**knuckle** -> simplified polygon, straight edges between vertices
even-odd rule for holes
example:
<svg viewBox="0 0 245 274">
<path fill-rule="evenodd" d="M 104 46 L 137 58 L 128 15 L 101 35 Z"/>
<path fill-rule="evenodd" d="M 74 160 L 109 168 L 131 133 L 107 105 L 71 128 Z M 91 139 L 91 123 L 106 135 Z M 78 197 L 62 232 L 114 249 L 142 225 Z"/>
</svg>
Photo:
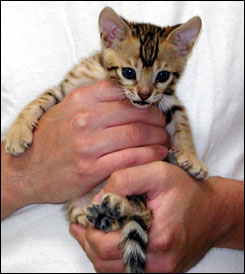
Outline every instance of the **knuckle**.
<svg viewBox="0 0 245 274">
<path fill-rule="evenodd" d="M 147 130 L 145 125 L 138 123 L 131 125 L 131 128 L 130 126 L 128 132 L 128 136 L 132 141 L 141 142 L 145 142 L 149 137 L 149 130 Z"/>
<path fill-rule="evenodd" d="M 136 166 L 138 164 L 139 160 L 138 154 L 136 153 L 129 153 L 128 151 L 124 151 L 123 153 L 122 151 L 121 163 L 120 167 L 121 166 L 125 168 L 133 166 Z"/>
<path fill-rule="evenodd" d="M 159 153 L 157 149 L 152 147 L 148 147 L 145 152 L 145 158 L 148 160 L 153 160 L 151 161 L 159 159 Z"/>
<path fill-rule="evenodd" d="M 154 161 L 154 164 L 152 166 L 153 170 L 153 174 L 155 172 L 161 174 L 163 178 L 165 176 L 166 176 L 167 173 L 166 164 L 164 161 Z"/>
<path fill-rule="evenodd" d="M 97 253 L 97 254 L 100 259 L 105 261 L 108 260 L 108 257 L 110 253 L 111 248 L 110 245 L 109 247 L 107 243 L 103 242 L 103 245 L 98 246 Z"/>
<path fill-rule="evenodd" d="M 83 128 L 89 125 L 93 119 L 93 113 L 91 112 L 83 112 L 79 111 L 78 113 L 75 113 L 71 120 L 71 124 L 72 128 L 74 128 L 78 129 Z"/>
<path fill-rule="evenodd" d="M 127 179 L 126 172 L 125 170 L 121 170 L 113 172 L 111 176 L 110 177 L 110 183 L 111 181 L 114 187 L 115 188 L 119 187 L 124 181 L 125 183 L 126 177 Z"/>
<path fill-rule="evenodd" d="M 96 271 L 96 273 L 108 273 L 105 271 L 105 267 L 103 263 L 103 262 L 100 261 L 100 260 L 96 260 L 93 262 L 94 266 L 94 267 Z"/>
<path fill-rule="evenodd" d="M 175 273 L 177 267 L 177 263 L 175 258 L 173 258 L 169 257 L 166 261 L 164 267 L 164 273 Z"/>
<path fill-rule="evenodd" d="M 84 86 L 75 89 L 68 93 L 65 98 L 68 100 L 71 105 L 75 106 L 78 104 L 76 103 L 86 102 L 89 97 L 90 92 L 90 88 L 86 87 L 88 86 Z"/>
<path fill-rule="evenodd" d="M 140 111 L 140 115 L 143 120 L 148 119 L 149 119 L 149 115 L 153 114 L 152 113 L 152 108 L 137 109 L 136 107 L 136 111 Z"/>
<path fill-rule="evenodd" d="M 166 118 L 164 112 L 155 107 L 153 108 L 149 108 L 141 109 L 141 117 L 143 121 L 149 121 L 149 115 L 153 121 L 154 118 L 155 123 L 159 126 L 160 126 L 164 127 L 166 124 Z"/>
<path fill-rule="evenodd" d="M 82 175 L 87 174 L 87 175 L 91 173 L 93 169 L 92 168 L 91 169 L 92 165 L 91 161 L 83 159 L 81 159 L 77 161 L 75 169 L 77 173 L 77 174 Z"/>
<path fill-rule="evenodd" d="M 142 148 L 138 148 L 135 150 L 129 151 L 125 151 L 122 153 L 122 157 L 121 162 L 122 166 L 126 168 L 129 167 L 136 166 L 143 163 L 151 162 L 155 160 L 159 160 L 160 158 L 159 153 L 156 148 L 150 147 L 140 147 Z"/>
<path fill-rule="evenodd" d="M 96 252 L 98 256 L 101 260 L 106 260 L 106 257 L 105 250 L 104 246 L 99 245 L 98 247 L 97 245 L 97 249 Z"/>
<path fill-rule="evenodd" d="M 76 89 L 74 90 L 73 90 L 67 94 L 66 99 L 67 97 L 67 101 L 68 99 L 70 103 L 78 103 L 76 102 L 81 101 L 81 98 L 80 89 Z"/>
<path fill-rule="evenodd" d="M 160 248 L 164 251 L 167 251 L 171 249 L 173 243 L 173 239 L 170 235 L 166 235 L 162 242 L 162 247 Z"/>
<path fill-rule="evenodd" d="M 169 165 L 166 163 L 161 161 L 157 161 L 159 162 L 156 162 L 155 168 L 163 175 L 161 176 L 165 176 L 167 177 L 169 173 Z"/>
<path fill-rule="evenodd" d="M 73 142 L 73 150 L 74 152 L 79 154 L 80 157 L 90 156 L 93 155 L 96 150 L 98 143 L 95 138 L 94 138 L 90 136 L 86 137 L 84 135 L 82 139 L 81 136 L 78 136 Z"/>
<path fill-rule="evenodd" d="M 121 131 L 115 131 L 113 135 L 113 141 L 116 143 L 121 143 L 122 141 L 122 136 Z M 127 131 L 126 133 L 126 139 L 128 136 Z"/>
<path fill-rule="evenodd" d="M 174 237 L 173 233 L 169 232 L 165 232 L 164 234 L 160 235 L 157 239 L 153 240 L 151 244 L 151 248 L 156 251 L 165 251 L 163 252 L 169 251 L 172 247 L 174 243 Z"/>
</svg>

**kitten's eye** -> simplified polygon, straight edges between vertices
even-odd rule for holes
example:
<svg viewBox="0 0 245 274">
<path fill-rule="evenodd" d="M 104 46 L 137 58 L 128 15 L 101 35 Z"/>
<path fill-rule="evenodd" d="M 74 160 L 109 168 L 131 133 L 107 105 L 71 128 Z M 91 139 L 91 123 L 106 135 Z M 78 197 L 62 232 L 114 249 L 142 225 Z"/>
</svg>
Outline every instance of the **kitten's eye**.
<svg viewBox="0 0 245 274">
<path fill-rule="evenodd" d="M 160 82 L 161 83 L 165 82 L 169 79 L 170 75 L 171 74 L 167 71 L 160 71 L 157 76 L 156 78 L 156 82 Z"/>
<path fill-rule="evenodd" d="M 130 68 L 122 68 L 122 72 L 123 76 L 127 79 L 136 79 L 136 74 L 134 69 Z"/>
</svg>

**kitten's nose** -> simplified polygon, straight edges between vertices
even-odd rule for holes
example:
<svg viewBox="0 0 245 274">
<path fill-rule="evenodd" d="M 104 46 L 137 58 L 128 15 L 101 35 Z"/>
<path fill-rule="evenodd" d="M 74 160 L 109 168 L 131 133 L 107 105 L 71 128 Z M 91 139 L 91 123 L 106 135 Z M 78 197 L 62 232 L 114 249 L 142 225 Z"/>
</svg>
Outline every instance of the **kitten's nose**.
<svg viewBox="0 0 245 274">
<path fill-rule="evenodd" d="M 152 94 L 144 94 L 138 93 L 139 96 L 143 101 L 148 99 L 151 95 Z"/>
</svg>

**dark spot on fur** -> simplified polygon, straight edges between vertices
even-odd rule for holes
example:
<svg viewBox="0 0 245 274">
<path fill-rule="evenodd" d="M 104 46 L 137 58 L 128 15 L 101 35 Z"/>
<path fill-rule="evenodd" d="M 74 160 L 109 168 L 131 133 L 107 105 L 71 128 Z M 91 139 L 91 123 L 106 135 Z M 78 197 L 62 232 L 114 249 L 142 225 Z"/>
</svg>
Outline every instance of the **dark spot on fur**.
<svg viewBox="0 0 245 274">
<path fill-rule="evenodd" d="M 146 251 L 147 245 L 147 244 L 142 238 L 139 233 L 136 229 L 132 230 L 131 230 L 128 235 L 127 238 L 130 240 L 137 242 L 140 246 L 143 251 Z"/>
<path fill-rule="evenodd" d="M 132 215 L 134 216 L 130 216 L 129 219 L 130 220 L 134 221 L 140 225 L 145 231 L 148 231 L 147 225 L 146 224 L 141 216 L 137 215 Z"/>
<path fill-rule="evenodd" d="M 174 106 L 173 106 L 169 109 L 166 111 L 165 112 L 166 119 L 166 123 L 170 123 L 172 119 L 172 117 L 176 111 L 183 111 L 184 108 L 181 106 L 176 105 Z"/>
</svg>

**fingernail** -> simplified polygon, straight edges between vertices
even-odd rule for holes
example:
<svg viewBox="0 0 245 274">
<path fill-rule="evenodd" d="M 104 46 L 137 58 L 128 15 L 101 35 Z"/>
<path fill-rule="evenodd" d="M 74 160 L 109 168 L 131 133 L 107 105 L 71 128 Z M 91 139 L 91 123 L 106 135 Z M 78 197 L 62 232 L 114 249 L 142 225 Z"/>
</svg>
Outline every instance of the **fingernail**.
<svg viewBox="0 0 245 274">
<path fill-rule="evenodd" d="M 168 149 L 165 147 L 160 147 L 159 150 L 159 154 L 160 152 L 161 159 L 163 159 L 167 156 L 168 152 Z"/>
</svg>

